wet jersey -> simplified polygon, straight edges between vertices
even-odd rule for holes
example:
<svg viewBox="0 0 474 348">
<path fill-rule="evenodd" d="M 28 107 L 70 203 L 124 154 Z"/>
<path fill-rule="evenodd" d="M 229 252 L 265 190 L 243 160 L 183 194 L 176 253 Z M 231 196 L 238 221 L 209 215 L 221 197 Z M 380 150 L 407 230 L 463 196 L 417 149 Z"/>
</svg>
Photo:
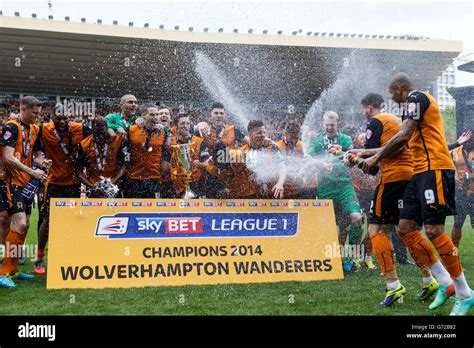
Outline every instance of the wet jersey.
<svg viewBox="0 0 474 348">
<path fill-rule="evenodd" d="M 401 118 L 389 113 L 379 113 L 368 120 L 367 127 L 365 148 L 370 149 L 383 147 L 395 135 L 400 131 L 402 124 Z M 386 183 L 405 180 L 409 180 L 413 174 L 413 162 L 412 155 L 407 145 L 398 154 L 381 160 L 381 169 L 382 173 L 381 182 Z"/>
<path fill-rule="evenodd" d="M 415 130 L 409 141 L 409 147 L 413 157 L 414 165 L 414 174 L 432 170 L 450 169 L 454 170 L 455 168 L 449 152 L 445 136 L 445 131 L 442 116 L 438 105 L 436 101 L 430 94 L 418 91 L 414 91 L 409 94 L 407 101 L 407 110 L 404 119 L 412 119 L 418 122 L 417 128 Z"/>
</svg>

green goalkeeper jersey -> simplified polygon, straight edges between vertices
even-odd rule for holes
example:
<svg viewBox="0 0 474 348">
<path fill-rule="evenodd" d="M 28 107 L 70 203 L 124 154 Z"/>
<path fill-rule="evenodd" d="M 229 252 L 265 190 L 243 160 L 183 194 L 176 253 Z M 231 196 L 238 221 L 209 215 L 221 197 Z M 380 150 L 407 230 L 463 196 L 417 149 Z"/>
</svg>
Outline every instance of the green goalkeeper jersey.
<svg viewBox="0 0 474 348">
<path fill-rule="evenodd" d="M 106 116 L 106 118 L 108 123 L 108 127 L 116 131 L 120 128 L 122 128 L 125 130 L 130 126 L 135 124 L 135 120 L 141 117 L 142 116 L 137 115 L 133 115 L 135 116 L 130 120 L 126 120 L 123 118 L 121 113 L 113 113 Z"/>
<path fill-rule="evenodd" d="M 352 185 L 352 179 L 348 169 L 340 160 L 330 157 L 335 156 L 327 153 L 328 146 L 333 145 L 339 145 L 342 147 L 342 151 L 346 151 L 352 148 L 353 146 L 352 140 L 350 136 L 338 132 L 335 138 L 331 139 L 325 136 L 321 133 L 309 141 L 308 150 L 308 154 L 312 156 L 320 156 L 324 161 L 324 157 L 327 156 L 327 160 L 333 165 L 332 171 L 327 171 L 323 169 L 318 171 L 318 192 L 325 193 L 323 192 L 333 191 L 339 187 L 346 185 Z"/>
</svg>

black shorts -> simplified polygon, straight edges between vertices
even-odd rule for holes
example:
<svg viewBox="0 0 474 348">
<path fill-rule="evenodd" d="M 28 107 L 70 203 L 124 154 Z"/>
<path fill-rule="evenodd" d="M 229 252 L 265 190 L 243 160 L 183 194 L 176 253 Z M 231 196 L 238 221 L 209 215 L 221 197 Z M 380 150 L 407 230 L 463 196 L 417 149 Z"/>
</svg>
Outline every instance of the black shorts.
<svg viewBox="0 0 474 348">
<path fill-rule="evenodd" d="M 8 204 L 7 212 L 11 216 L 17 213 L 24 213 L 27 215 L 31 215 L 33 202 L 34 198 L 30 199 L 27 198 L 22 195 L 22 189 L 24 188 L 14 185 L 10 185 L 10 190 L 6 190 L 6 197 Z"/>
<path fill-rule="evenodd" d="M 377 186 L 374 192 L 370 206 L 369 220 L 369 224 L 380 225 L 388 224 L 393 225 L 398 225 L 400 214 L 400 210 L 403 205 L 403 196 L 409 182 L 407 179 L 403 181 L 399 181 L 387 183 L 382 183 Z"/>
<path fill-rule="evenodd" d="M 455 193 L 456 199 L 455 198 L 457 215 L 455 216 L 454 225 L 455 228 L 462 228 L 465 220 L 469 214 L 471 222 L 471 227 L 474 228 L 474 194 L 466 195 L 464 191 L 456 189 Z"/>
<path fill-rule="evenodd" d="M 44 197 L 41 211 L 43 215 L 49 215 L 50 205 L 50 198 L 81 198 L 81 184 L 67 185 L 47 184 L 44 190 Z"/>
<path fill-rule="evenodd" d="M 124 190 L 123 192 L 124 198 L 141 198 L 145 199 L 148 198 L 150 199 L 161 198 L 162 192 L 161 194 L 162 188 L 161 181 L 158 179 L 144 179 L 142 180 L 128 179 L 122 184 Z"/>
<path fill-rule="evenodd" d="M 431 225 L 441 225 L 445 223 L 446 216 L 452 215 L 456 215 L 455 194 L 455 170 L 431 170 L 414 175 L 410 181 L 403 197 L 403 207 L 400 213 L 400 218 L 416 221 L 420 226 L 424 224 Z"/>
</svg>

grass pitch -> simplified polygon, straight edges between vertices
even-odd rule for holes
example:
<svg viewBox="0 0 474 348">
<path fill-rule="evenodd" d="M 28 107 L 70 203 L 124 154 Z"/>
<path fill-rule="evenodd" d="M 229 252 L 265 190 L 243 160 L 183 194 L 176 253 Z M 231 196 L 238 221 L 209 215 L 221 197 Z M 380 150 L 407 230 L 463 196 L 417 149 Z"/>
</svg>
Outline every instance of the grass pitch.
<svg viewBox="0 0 474 348">
<path fill-rule="evenodd" d="M 155 287 L 124 289 L 91 289 L 46 290 L 46 278 L 41 276 L 32 281 L 19 281 L 16 289 L 0 288 L 0 315 L 342 315 L 346 316 L 367 315 L 448 315 L 454 302 L 452 299 L 443 307 L 435 311 L 430 311 L 427 303 L 420 303 L 417 299 L 421 289 L 421 280 L 417 267 L 412 265 L 397 265 L 400 278 L 407 291 L 403 303 L 397 303 L 390 308 L 380 308 L 378 304 L 384 296 L 385 285 L 379 269 L 374 271 L 364 269 L 359 273 L 347 273 L 344 280 L 309 282 L 289 282 L 258 284 L 238 284 L 170 287 Z M 471 286 L 474 286 L 474 231 L 466 223 L 460 250 L 462 263 Z M 27 244 L 35 244 L 37 239 L 36 228 L 38 215 L 36 209 L 32 215 L 30 231 L 27 240 Z M 29 259 L 21 270 L 33 273 L 33 262 Z M 446 229 L 450 234 L 452 219 L 448 219 Z"/>
</svg>

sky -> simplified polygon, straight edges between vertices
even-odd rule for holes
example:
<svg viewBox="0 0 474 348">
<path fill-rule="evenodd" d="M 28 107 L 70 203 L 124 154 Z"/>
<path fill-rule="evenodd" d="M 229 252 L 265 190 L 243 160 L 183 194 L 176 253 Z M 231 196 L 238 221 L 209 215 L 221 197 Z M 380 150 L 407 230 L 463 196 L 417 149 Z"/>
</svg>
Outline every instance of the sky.
<svg viewBox="0 0 474 348">
<path fill-rule="evenodd" d="M 30 17 L 33 12 L 40 18 L 46 18 L 51 15 L 58 20 L 68 16 L 74 21 L 79 21 L 83 16 L 90 24 L 101 18 L 104 24 L 112 24 L 112 20 L 118 20 L 120 25 L 126 25 L 130 22 L 134 22 L 134 26 L 142 26 L 146 23 L 150 23 L 150 27 L 155 28 L 162 24 L 170 30 L 179 24 L 181 30 L 186 30 L 191 27 L 200 32 L 205 26 L 214 33 L 221 27 L 226 33 L 236 29 L 245 34 L 250 27 L 256 32 L 266 29 L 272 34 L 282 29 L 285 35 L 301 29 L 304 36 L 308 32 L 331 32 L 394 35 L 411 34 L 433 38 L 457 40 L 463 41 L 463 52 L 454 64 L 458 65 L 474 59 L 474 1 L 465 0 L 443 1 L 415 1 L 403 0 L 395 1 L 322 1 L 271 1 L 267 0 L 259 1 L 239 0 L 176 1 L 93 0 L 0 0 L 0 8 L 4 15 L 13 16 L 16 11 L 23 17 Z M 474 74 L 459 72 L 456 75 L 456 86 L 474 85 Z"/>
</svg>

